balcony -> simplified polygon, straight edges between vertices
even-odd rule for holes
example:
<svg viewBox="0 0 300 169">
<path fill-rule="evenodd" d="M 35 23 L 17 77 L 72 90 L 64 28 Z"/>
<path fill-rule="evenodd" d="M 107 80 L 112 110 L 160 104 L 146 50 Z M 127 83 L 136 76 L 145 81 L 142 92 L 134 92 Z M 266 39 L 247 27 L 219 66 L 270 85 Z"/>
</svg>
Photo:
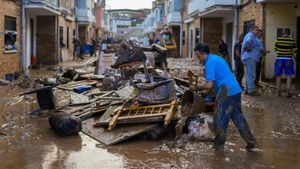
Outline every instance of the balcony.
<svg viewBox="0 0 300 169">
<path fill-rule="evenodd" d="M 201 0 L 192 0 L 192 1 L 188 3 L 188 15 L 193 15 L 193 14 L 198 12 L 202 9 L 198 8 L 201 6 Z"/>
<path fill-rule="evenodd" d="M 62 12 L 66 14 L 71 15 L 74 13 L 74 1 L 72 0 L 60 0 L 60 8 Z"/>
<path fill-rule="evenodd" d="M 33 3 L 37 3 L 35 4 L 40 3 L 42 5 L 48 5 L 58 8 L 59 6 L 59 0 L 29 0 L 29 2 Z"/>
<path fill-rule="evenodd" d="M 177 12 L 170 12 L 167 16 L 167 24 L 171 26 L 174 25 L 178 25 L 179 23 L 179 26 L 182 22 L 182 17 L 180 12 L 179 11 Z"/>
<path fill-rule="evenodd" d="M 199 16 L 204 17 L 220 17 L 229 16 L 233 15 L 234 6 L 235 4 L 235 0 L 202 0 L 199 8 L 203 9 L 202 10 L 199 15 Z M 240 1 L 239 2 L 240 4 Z"/>
<path fill-rule="evenodd" d="M 77 8 L 76 11 L 77 17 L 77 21 L 81 23 L 79 24 L 87 24 L 87 25 L 91 24 L 95 24 L 96 22 L 95 16 L 92 11 L 87 9 Z"/>
<path fill-rule="evenodd" d="M 30 14 L 35 15 L 60 15 L 60 5 L 59 0 L 29 0 L 27 5 L 25 7 Z"/>
<path fill-rule="evenodd" d="M 233 6 L 235 4 L 235 0 L 203 0 L 203 1 L 200 5 L 203 7 L 199 7 L 205 9 L 210 8 L 216 6 Z"/>
</svg>

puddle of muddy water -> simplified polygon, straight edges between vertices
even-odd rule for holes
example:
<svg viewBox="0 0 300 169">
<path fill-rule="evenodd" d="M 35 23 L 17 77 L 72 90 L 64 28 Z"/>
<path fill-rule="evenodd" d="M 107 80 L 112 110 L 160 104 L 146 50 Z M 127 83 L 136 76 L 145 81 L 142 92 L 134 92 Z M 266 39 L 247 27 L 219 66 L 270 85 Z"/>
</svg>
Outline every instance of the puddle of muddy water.
<svg viewBox="0 0 300 169">
<path fill-rule="evenodd" d="M 232 168 L 236 169 L 243 168 L 258 168 L 262 169 L 277 168 L 300 168 L 299 155 L 300 157 L 300 126 L 299 112 L 282 112 L 280 106 L 276 108 L 279 111 L 265 111 L 265 109 L 250 108 L 244 107 L 244 113 L 258 141 L 261 151 L 256 153 L 249 153 L 244 150 L 245 143 L 240 137 L 232 123 L 228 131 L 228 137 L 224 152 L 217 152 L 212 149 L 212 143 L 192 142 L 188 142 L 178 147 L 170 147 L 166 144 L 171 143 L 170 138 L 163 140 L 154 141 L 134 140 L 117 145 L 108 147 L 95 141 L 84 134 L 72 137 L 61 137 L 49 129 L 48 121 L 46 117 L 31 118 L 26 114 L 37 107 L 36 103 L 33 98 L 13 106 L 6 106 L 5 103 L 22 91 L 18 89 L 9 90 L 9 88 L 0 88 L 0 106 L 1 110 L 0 119 L 0 126 L 4 125 L 3 129 L 4 135 L 0 134 L 0 159 L 1 169 L 19 168 L 32 169 L 39 169 L 43 168 L 48 169 L 70 168 L 74 169 L 113 168 L 204 168 Z"/>
</svg>

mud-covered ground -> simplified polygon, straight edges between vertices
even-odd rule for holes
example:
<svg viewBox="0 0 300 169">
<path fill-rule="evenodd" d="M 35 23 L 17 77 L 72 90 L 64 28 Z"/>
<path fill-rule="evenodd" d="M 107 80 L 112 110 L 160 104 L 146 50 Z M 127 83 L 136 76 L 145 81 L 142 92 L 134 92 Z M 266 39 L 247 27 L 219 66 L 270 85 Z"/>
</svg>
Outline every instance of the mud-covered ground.
<svg viewBox="0 0 300 169">
<path fill-rule="evenodd" d="M 184 138 L 177 142 L 173 142 L 171 138 L 155 141 L 149 141 L 133 139 L 125 143 L 113 146 L 105 146 L 83 134 L 78 136 L 66 137 L 57 136 L 49 127 L 47 117 L 29 117 L 28 113 L 36 108 L 37 104 L 34 97 L 27 97 L 22 101 L 15 105 L 6 105 L 12 98 L 23 91 L 16 86 L 1 86 L 0 89 L 0 164 L 0 169 L 49 169 L 68 168 L 72 169 L 127 168 L 189 168 L 204 169 L 208 168 L 219 169 L 223 169 L 227 168 L 234 169 L 246 168 L 253 169 L 293 169 L 300 168 L 300 107 L 299 98 L 288 99 L 283 97 L 279 98 L 273 95 L 274 91 L 266 89 L 264 95 L 260 97 L 243 97 L 243 107 L 244 113 L 258 141 L 260 151 L 254 153 L 244 151 L 245 144 L 232 123 L 229 128 L 227 141 L 224 152 L 216 152 L 212 147 L 212 143 L 206 142 L 189 142 Z M 41 77 L 46 74 L 40 73 Z"/>
</svg>

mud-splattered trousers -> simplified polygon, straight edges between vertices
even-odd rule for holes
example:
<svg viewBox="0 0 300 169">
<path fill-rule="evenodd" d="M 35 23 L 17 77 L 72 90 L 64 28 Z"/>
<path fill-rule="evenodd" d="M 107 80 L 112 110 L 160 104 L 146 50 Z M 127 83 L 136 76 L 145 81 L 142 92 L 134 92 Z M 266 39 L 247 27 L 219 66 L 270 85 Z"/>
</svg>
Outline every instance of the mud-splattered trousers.
<svg viewBox="0 0 300 169">
<path fill-rule="evenodd" d="M 242 112 L 241 107 L 241 93 L 231 96 L 222 96 L 222 94 L 217 95 L 217 108 L 215 118 L 215 130 L 216 134 L 215 141 L 215 146 L 221 146 L 225 144 L 225 143 L 227 132 L 228 127 L 230 119 L 231 119 L 237 128 L 241 136 L 247 143 L 248 144 L 252 145 L 256 145 L 256 141 L 252 133 L 249 128 L 248 124 Z"/>
</svg>

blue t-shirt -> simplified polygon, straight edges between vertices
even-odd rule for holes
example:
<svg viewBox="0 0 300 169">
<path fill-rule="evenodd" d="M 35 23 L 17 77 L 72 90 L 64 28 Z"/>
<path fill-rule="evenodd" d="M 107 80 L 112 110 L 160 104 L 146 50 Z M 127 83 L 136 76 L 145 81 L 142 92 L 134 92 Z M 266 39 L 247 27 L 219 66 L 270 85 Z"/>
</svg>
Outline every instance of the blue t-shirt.
<svg viewBox="0 0 300 169">
<path fill-rule="evenodd" d="M 232 96 L 241 93 L 242 91 L 232 72 L 229 67 L 225 60 L 219 56 L 211 54 L 209 54 L 205 63 L 205 67 L 206 81 L 213 81 L 214 83 L 214 88 L 216 93 L 218 93 L 222 86 L 225 85 L 227 88 L 227 96 Z"/>
</svg>

